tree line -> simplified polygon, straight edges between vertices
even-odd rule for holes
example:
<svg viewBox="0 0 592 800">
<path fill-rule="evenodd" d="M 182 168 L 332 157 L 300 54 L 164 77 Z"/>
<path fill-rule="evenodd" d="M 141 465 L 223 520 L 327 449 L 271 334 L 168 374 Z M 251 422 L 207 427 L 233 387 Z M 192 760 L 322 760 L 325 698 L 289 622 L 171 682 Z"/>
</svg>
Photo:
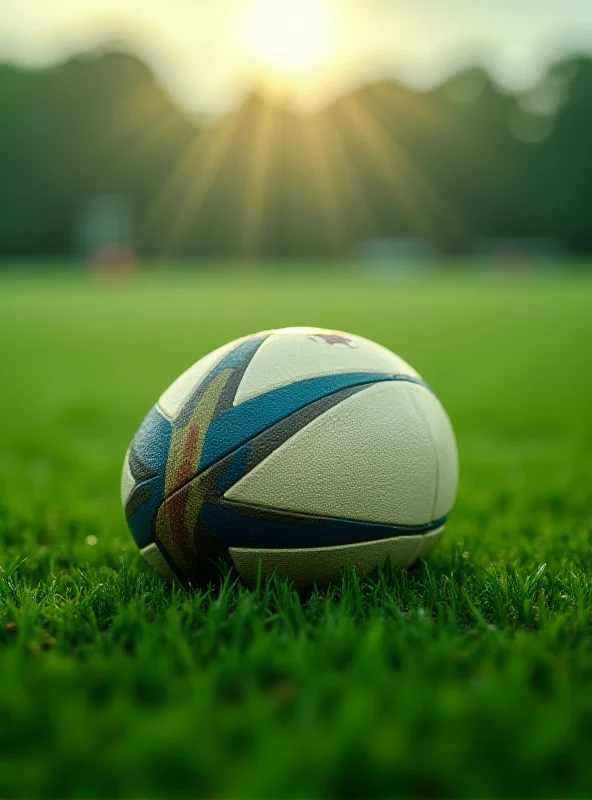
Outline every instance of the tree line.
<svg viewBox="0 0 592 800">
<path fill-rule="evenodd" d="M 287 102 L 273 102 L 253 91 L 236 110 L 213 122 L 192 118 L 175 105 L 144 63 L 125 53 L 106 52 L 77 57 L 49 70 L 25 70 L 9 65 L 0 66 L 0 178 L 1 182 L 0 255 L 30 257 L 71 255 L 79 212 L 94 195 L 115 194 L 128 198 L 134 213 L 134 247 L 145 257 L 292 257 L 348 255 L 363 241 L 389 237 L 421 239 L 438 253 L 470 253 L 479 241 L 492 238 L 541 237 L 556 239 L 572 252 L 592 251 L 589 199 L 592 170 L 592 59 L 575 57 L 555 64 L 540 85 L 520 97 L 503 91 L 481 69 L 467 69 L 430 91 L 417 92 L 391 81 L 377 82 L 342 96 L 317 113 L 300 114 Z"/>
</svg>

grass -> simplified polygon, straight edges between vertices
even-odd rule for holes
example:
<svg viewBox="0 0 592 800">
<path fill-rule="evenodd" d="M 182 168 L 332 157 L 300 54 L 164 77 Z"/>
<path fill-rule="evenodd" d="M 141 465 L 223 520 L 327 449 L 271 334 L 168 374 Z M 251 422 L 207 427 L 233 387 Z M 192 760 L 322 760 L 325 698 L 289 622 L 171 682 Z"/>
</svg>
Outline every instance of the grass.
<svg viewBox="0 0 592 800">
<path fill-rule="evenodd" d="M 497 797 L 590 797 L 592 793 L 592 522 L 592 281 L 579 276 L 561 281 L 497 283 L 455 277 L 429 284 L 372 283 L 346 274 L 316 271 L 297 277 L 209 274 L 161 282 L 153 278 L 117 291 L 83 278 L 3 275 L 0 279 L 0 351 L 3 355 L 0 413 L 0 797 Z M 293 324 L 313 324 L 350 330 L 375 339 L 400 353 L 424 374 L 446 405 L 458 435 L 462 472 L 458 502 L 442 544 L 428 561 L 408 573 L 386 571 L 363 581 L 346 573 L 340 585 L 304 598 L 280 580 L 250 591 L 230 580 L 208 592 L 188 594 L 161 581 L 139 560 L 119 507 L 118 482 L 124 451 L 143 415 L 173 378 L 205 352 L 246 332 Z"/>
</svg>

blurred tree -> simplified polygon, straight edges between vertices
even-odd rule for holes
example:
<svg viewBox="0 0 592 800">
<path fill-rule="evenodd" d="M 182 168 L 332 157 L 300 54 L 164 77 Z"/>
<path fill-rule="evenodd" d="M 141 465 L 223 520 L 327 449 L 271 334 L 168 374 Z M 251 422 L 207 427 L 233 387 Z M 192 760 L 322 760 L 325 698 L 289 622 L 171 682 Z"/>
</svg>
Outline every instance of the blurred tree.
<svg viewBox="0 0 592 800">
<path fill-rule="evenodd" d="M 105 194 L 126 196 L 134 207 L 136 245 L 143 255 L 263 257 L 351 254 L 360 240 L 389 237 L 420 237 L 441 253 L 470 251 L 475 241 L 488 237 L 555 237 L 576 251 L 592 250 L 592 235 L 586 202 L 590 175 L 589 134 L 592 124 L 592 61 L 581 57 L 556 64 L 539 87 L 520 97 L 502 92 L 481 69 L 464 70 L 431 92 L 413 92 L 395 83 L 375 83 L 341 98 L 315 114 L 305 115 L 253 93 L 235 111 L 213 124 L 199 124 L 180 111 L 142 62 L 121 52 L 81 56 L 50 70 L 29 71 L 0 65 L 0 172 L 3 212 L 0 216 L 0 255 L 66 255 L 72 253 L 75 219 L 90 197 Z"/>
</svg>

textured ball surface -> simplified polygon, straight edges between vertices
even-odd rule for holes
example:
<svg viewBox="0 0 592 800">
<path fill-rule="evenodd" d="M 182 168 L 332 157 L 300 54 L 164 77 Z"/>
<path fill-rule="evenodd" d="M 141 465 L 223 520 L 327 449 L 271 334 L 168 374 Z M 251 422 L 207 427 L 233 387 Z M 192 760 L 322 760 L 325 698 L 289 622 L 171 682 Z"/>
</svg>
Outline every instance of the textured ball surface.
<svg viewBox="0 0 592 800">
<path fill-rule="evenodd" d="M 299 587 L 336 581 L 343 566 L 366 572 L 389 561 L 404 568 L 427 554 L 441 535 L 454 502 L 458 479 L 457 449 L 450 421 L 435 395 L 412 367 L 386 348 L 354 335 L 312 328 L 294 328 L 261 333 L 231 343 L 204 357 L 173 383 L 143 421 L 126 455 L 122 478 L 122 500 L 130 529 L 146 560 L 167 577 L 177 576 L 184 583 L 200 584 L 209 579 L 219 558 L 234 564 L 246 581 L 254 582 L 260 564 L 264 574 L 287 574 Z"/>
</svg>

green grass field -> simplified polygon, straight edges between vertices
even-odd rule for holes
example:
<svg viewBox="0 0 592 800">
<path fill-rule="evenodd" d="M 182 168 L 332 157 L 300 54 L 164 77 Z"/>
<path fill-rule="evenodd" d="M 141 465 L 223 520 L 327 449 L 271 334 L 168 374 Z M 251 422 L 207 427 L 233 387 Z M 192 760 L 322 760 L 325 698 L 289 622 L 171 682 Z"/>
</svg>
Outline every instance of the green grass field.
<svg viewBox="0 0 592 800">
<path fill-rule="evenodd" d="M 0 275 L 0 443 L 0 797 L 467 797 L 591 797 L 592 789 L 592 281 L 577 276 L 563 281 L 502 283 L 449 277 L 430 284 L 371 283 L 344 273 L 309 272 L 296 279 L 253 274 L 151 279 L 121 291 L 97 286 L 83 278 Z M 170 587 L 147 569 L 138 556 L 119 506 L 118 485 L 123 454 L 144 414 L 173 379 L 200 356 L 228 340 L 261 329 L 307 324 L 350 330 L 390 346 L 423 373 L 446 406 L 457 433 L 461 460 L 461 491 L 443 543 L 426 563 L 407 573 L 379 574 L 363 581 L 345 574 L 341 585 L 301 598 L 282 581 L 252 591 L 231 582 L 201 595 Z"/>
</svg>

